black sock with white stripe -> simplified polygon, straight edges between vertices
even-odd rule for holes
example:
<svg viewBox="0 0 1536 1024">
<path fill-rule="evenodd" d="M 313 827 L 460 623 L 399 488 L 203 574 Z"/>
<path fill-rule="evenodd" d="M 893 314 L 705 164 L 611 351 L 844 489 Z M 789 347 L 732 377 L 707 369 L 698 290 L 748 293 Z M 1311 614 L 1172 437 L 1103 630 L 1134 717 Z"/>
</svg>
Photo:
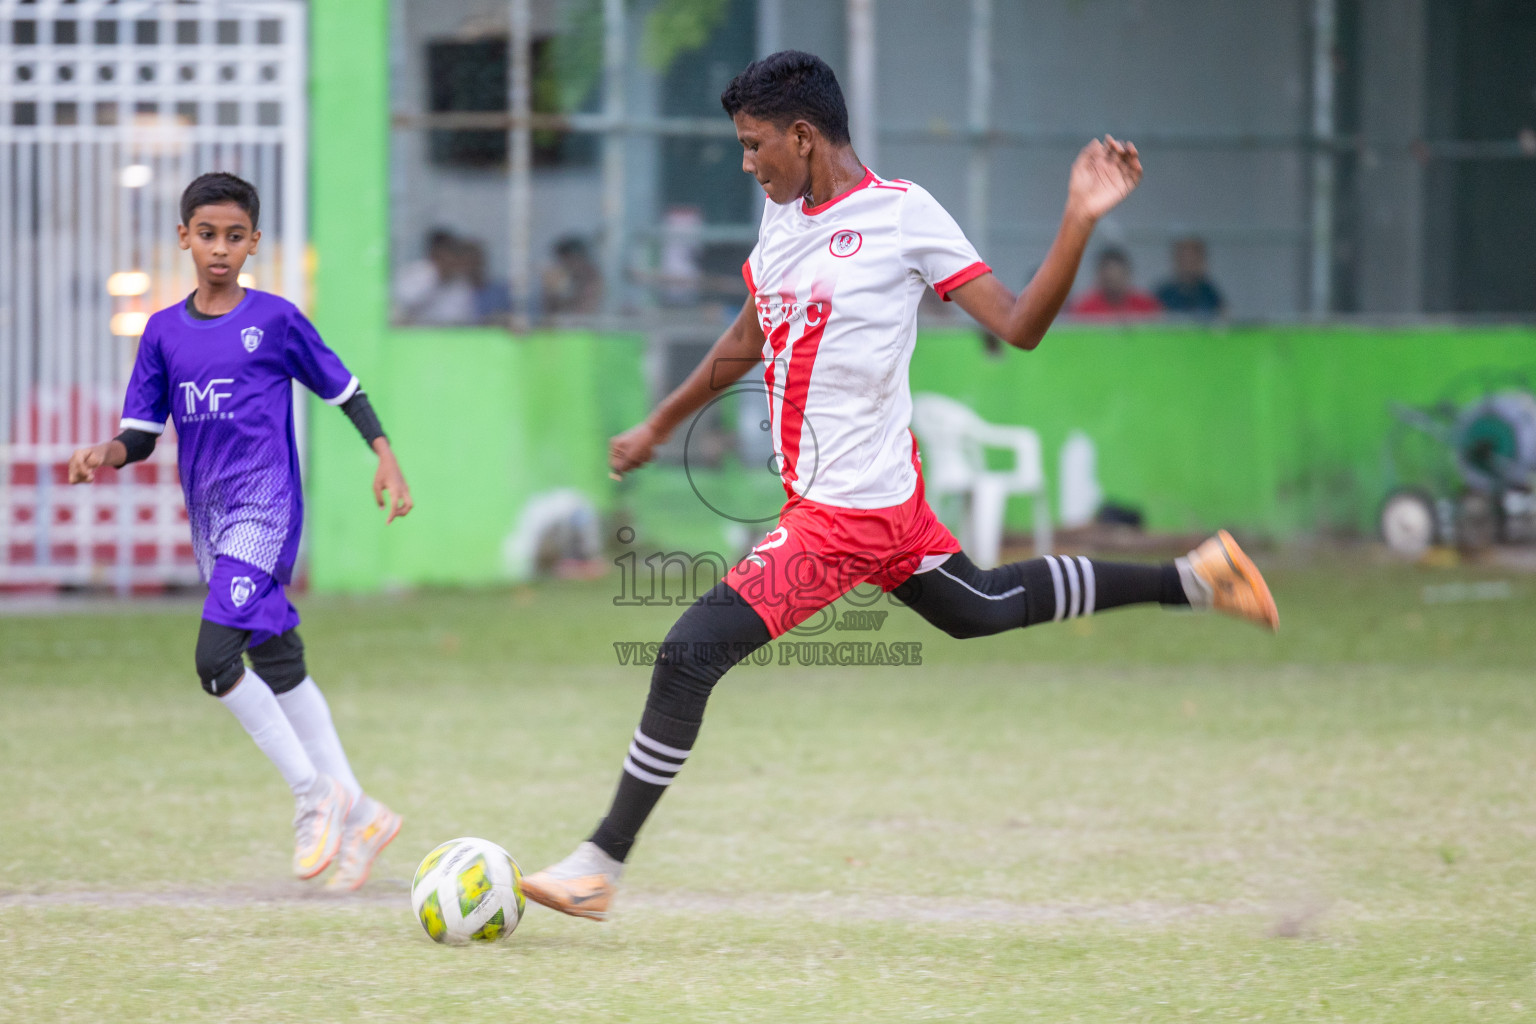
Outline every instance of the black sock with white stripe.
<svg viewBox="0 0 1536 1024">
<path fill-rule="evenodd" d="M 768 629 L 756 611 L 732 588 L 722 582 L 685 611 L 669 632 L 656 660 L 645 710 L 627 752 L 619 782 L 610 810 L 589 840 L 610 856 L 623 862 L 648 816 L 689 756 L 701 726 L 705 709 L 715 684 L 733 666 L 770 640 Z"/>
<path fill-rule="evenodd" d="M 662 714 L 648 707 L 633 737 L 624 762 L 619 784 L 609 811 L 590 838 L 593 843 L 620 862 L 624 861 L 641 827 L 686 760 L 702 723 L 681 721 Z"/>
<path fill-rule="evenodd" d="M 1025 582 L 1030 624 L 1074 618 L 1131 604 L 1156 603 L 1167 605 L 1189 605 L 1177 568 L 1173 564 L 1155 565 L 1107 562 L 1079 556 L 1048 556 L 1019 564 Z"/>
</svg>

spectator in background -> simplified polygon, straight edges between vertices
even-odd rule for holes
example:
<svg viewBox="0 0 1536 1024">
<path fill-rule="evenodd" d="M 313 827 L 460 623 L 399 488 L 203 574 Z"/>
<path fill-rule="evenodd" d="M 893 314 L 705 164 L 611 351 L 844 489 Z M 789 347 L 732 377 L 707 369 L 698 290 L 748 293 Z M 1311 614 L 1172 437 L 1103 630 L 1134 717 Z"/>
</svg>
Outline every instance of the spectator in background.
<svg viewBox="0 0 1536 1024">
<path fill-rule="evenodd" d="M 1191 235 L 1176 240 L 1172 247 L 1173 277 L 1157 288 L 1156 297 L 1169 313 L 1199 317 L 1214 317 L 1224 313 L 1225 305 L 1223 296 L 1208 277 L 1206 244 L 1200 237 Z"/>
<path fill-rule="evenodd" d="M 580 237 L 568 236 L 558 241 L 554 247 L 554 262 L 545 269 L 542 276 L 543 310 L 546 315 L 579 314 L 597 313 L 601 308 L 603 285 L 600 270 L 592 258 L 587 245 Z"/>
<path fill-rule="evenodd" d="M 1069 313 L 1083 317 L 1110 318 L 1137 318 L 1157 315 L 1162 309 L 1157 299 L 1149 293 L 1135 289 L 1133 285 L 1131 263 L 1125 251 L 1116 247 L 1106 247 L 1098 255 L 1094 288 L 1069 306 Z"/>
<path fill-rule="evenodd" d="M 659 260 L 661 299 L 665 305 L 676 307 L 690 307 L 699 304 L 704 282 L 704 271 L 702 265 L 704 219 L 702 210 L 694 206 L 677 205 L 668 208 L 663 216 Z"/>
<path fill-rule="evenodd" d="M 394 289 L 395 321 L 404 324 L 438 325 L 475 323 L 479 320 L 475 286 L 470 279 L 472 256 L 462 241 L 444 228 L 432 229 L 427 236 L 425 258 L 408 263 L 396 276 Z"/>
<path fill-rule="evenodd" d="M 500 280 L 487 280 L 485 269 L 486 260 L 484 248 L 479 242 L 462 238 L 455 241 L 458 248 L 457 255 L 464 279 L 470 287 L 474 305 L 474 323 L 487 324 L 505 323 L 514 308 L 509 284 Z"/>
</svg>

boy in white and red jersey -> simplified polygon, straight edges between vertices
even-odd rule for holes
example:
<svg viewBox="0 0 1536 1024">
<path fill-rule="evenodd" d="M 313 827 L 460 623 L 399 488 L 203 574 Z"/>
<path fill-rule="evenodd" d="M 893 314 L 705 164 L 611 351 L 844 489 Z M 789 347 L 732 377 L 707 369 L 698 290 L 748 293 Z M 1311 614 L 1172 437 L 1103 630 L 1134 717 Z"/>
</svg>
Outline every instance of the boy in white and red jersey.
<svg viewBox="0 0 1536 1024">
<path fill-rule="evenodd" d="M 1173 563 L 1157 567 L 1052 555 L 981 571 L 926 504 L 910 420 L 909 366 L 920 299 L 928 287 L 959 305 L 993 334 L 1026 351 L 1039 343 L 1069 292 L 1094 224 L 1134 189 L 1143 173 L 1135 147 L 1109 138 L 1086 145 L 1072 167 L 1063 224 L 1040 269 L 1019 297 L 996 279 L 946 211 L 921 186 L 882 178 L 861 164 L 851 145 L 844 99 L 831 68 L 812 54 L 786 50 L 749 65 L 721 95 L 744 150 L 743 170 L 757 178 L 767 196 L 758 242 L 742 270 L 752 297 L 704 361 L 644 422 L 611 441 L 610 466 L 616 474 L 638 468 L 675 428 L 761 359 L 765 362 L 773 442 L 787 498 L 777 526 L 726 578 L 682 615 L 660 649 L 644 714 L 628 750 L 613 803 L 591 838 L 563 861 L 522 880 L 528 898 L 571 915 L 603 919 L 637 832 L 690 753 L 711 689 L 727 669 L 862 583 L 875 583 L 953 637 L 974 637 L 1138 603 L 1213 608 L 1275 629 L 1279 614 L 1259 571 L 1224 531 Z"/>
</svg>

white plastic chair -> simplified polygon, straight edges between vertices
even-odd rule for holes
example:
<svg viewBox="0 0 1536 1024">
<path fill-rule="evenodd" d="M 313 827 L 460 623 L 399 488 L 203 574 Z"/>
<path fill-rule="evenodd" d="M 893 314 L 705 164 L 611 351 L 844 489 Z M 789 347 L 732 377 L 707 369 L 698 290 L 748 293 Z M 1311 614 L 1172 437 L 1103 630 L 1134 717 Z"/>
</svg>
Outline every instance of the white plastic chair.
<svg viewBox="0 0 1536 1024">
<path fill-rule="evenodd" d="M 960 498 L 965 509 L 959 538 L 976 565 L 986 568 L 997 564 L 1001 543 L 1005 507 L 1008 497 L 1018 495 L 1033 497 L 1035 521 L 1034 539 L 1037 556 L 1052 551 L 1052 522 L 1038 434 L 1028 427 L 989 424 L 963 403 L 939 394 L 923 393 L 913 397 L 913 427 L 921 442 L 926 490 L 941 517 L 948 499 Z M 1011 450 L 1014 464 L 1010 470 L 991 470 L 986 467 L 985 452 L 989 447 Z"/>
</svg>

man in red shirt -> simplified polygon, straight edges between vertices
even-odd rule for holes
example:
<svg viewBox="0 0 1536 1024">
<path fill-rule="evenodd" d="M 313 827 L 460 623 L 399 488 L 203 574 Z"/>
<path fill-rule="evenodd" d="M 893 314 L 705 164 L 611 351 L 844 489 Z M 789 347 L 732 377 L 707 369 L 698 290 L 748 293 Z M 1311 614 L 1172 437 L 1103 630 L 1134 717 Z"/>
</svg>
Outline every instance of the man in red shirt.
<svg viewBox="0 0 1536 1024">
<path fill-rule="evenodd" d="M 1129 256 L 1121 249 L 1110 247 L 1101 251 L 1098 257 L 1095 288 L 1069 306 L 1069 313 L 1078 316 L 1104 318 L 1138 318 L 1152 316 L 1162 312 L 1162 306 L 1152 294 L 1133 288 Z"/>
</svg>

